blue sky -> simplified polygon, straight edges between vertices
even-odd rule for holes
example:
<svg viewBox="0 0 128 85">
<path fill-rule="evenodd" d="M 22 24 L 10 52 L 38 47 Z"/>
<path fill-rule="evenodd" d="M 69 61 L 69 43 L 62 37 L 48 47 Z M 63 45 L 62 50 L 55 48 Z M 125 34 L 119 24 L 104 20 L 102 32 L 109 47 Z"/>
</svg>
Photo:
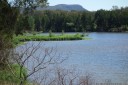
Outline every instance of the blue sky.
<svg viewBox="0 0 128 85">
<path fill-rule="evenodd" d="M 81 5 L 86 9 L 90 11 L 95 11 L 99 9 L 103 9 L 110 10 L 112 7 L 113 6 L 123 7 L 128 6 L 128 0 L 48 0 L 50 6 L 52 6 L 58 4 L 80 4 Z"/>
</svg>

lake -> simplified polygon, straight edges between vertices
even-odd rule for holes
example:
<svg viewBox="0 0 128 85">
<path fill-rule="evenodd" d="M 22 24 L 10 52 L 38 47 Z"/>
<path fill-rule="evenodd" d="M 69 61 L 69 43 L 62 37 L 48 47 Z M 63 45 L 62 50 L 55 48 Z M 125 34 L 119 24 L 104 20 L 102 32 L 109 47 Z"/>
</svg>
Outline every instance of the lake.
<svg viewBox="0 0 128 85">
<path fill-rule="evenodd" d="M 110 80 L 113 82 L 121 83 L 122 82 L 128 82 L 128 33 L 89 33 L 90 40 L 85 40 L 67 41 L 47 41 L 41 42 L 47 47 L 51 47 L 56 48 L 57 52 L 59 53 L 61 57 L 68 57 L 68 59 L 64 61 L 61 65 L 62 67 L 67 68 L 74 68 L 81 73 L 88 73 L 92 75 L 96 80 L 96 81 L 103 82 L 106 80 Z M 36 43 L 38 42 L 33 42 Z"/>
</svg>

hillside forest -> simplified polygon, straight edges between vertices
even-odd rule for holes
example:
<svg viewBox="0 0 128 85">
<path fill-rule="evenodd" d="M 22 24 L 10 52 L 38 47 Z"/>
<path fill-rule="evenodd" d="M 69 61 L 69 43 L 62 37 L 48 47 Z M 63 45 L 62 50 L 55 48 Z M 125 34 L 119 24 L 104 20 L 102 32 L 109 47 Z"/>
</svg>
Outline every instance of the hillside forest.
<svg viewBox="0 0 128 85">
<path fill-rule="evenodd" d="M 49 30 L 52 30 L 54 32 L 62 32 L 62 30 L 66 32 L 81 32 L 85 31 L 90 32 L 123 32 L 128 31 L 128 7 L 123 8 L 114 8 L 114 7 L 110 10 L 103 10 L 103 9 L 91 12 L 89 11 L 69 11 L 53 10 L 55 11 L 49 10 L 37 11 L 37 10 L 32 13 L 31 13 L 27 15 L 24 13 L 20 13 L 19 18 L 18 16 L 18 21 L 16 25 L 16 34 L 21 34 L 26 31 L 36 31 L 49 32 Z"/>
</svg>

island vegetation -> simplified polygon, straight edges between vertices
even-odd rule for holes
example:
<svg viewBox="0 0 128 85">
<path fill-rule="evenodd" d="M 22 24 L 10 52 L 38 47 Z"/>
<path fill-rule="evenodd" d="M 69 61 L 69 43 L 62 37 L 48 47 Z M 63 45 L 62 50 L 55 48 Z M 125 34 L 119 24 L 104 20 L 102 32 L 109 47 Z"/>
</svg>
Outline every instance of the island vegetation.
<svg viewBox="0 0 128 85">
<path fill-rule="evenodd" d="M 28 73 L 28 71 L 26 67 L 25 66 L 26 61 L 31 57 L 33 56 L 33 53 L 37 51 L 38 47 L 32 47 L 32 46 L 28 48 L 23 51 L 23 53 L 18 53 L 14 51 L 15 47 L 14 48 L 14 43 L 17 44 L 22 41 L 32 41 L 53 40 L 79 40 L 83 39 L 83 35 L 78 34 L 74 35 L 65 35 L 64 32 L 127 32 L 128 30 L 128 7 L 120 8 L 119 8 L 115 6 L 110 10 L 103 10 L 103 9 L 96 11 L 92 12 L 88 11 L 63 11 L 59 10 L 53 11 L 47 10 L 39 11 L 35 10 L 39 5 L 46 6 L 47 4 L 47 0 L 15 0 L 11 3 L 7 0 L 0 0 L 0 83 L 5 82 L 6 82 L 23 85 L 30 83 L 28 79 L 28 77 L 29 77 L 36 72 L 41 69 L 46 69 L 45 65 L 47 65 L 54 64 L 52 59 L 54 58 L 49 56 L 51 52 L 52 51 L 49 52 L 46 48 L 45 50 L 45 54 L 42 58 L 44 59 L 41 61 L 38 60 L 41 60 L 36 58 L 39 62 L 38 63 L 30 73 Z M 64 81 L 65 74 L 68 74 L 68 72 L 64 73 L 59 68 L 59 70 L 57 70 L 58 74 L 58 78 L 60 78 L 60 80 L 54 82 L 58 82 L 58 84 L 59 85 L 63 85 Z M 27 33 L 29 32 L 33 33 L 36 32 L 49 32 L 49 36 L 40 36 L 36 35 L 26 36 L 22 34 Z M 52 34 L 51 32 L 62 32 L 62 35 L 57 36 Z M 85 85 L 86 82 L 89 77 L 87 77 L 83 79 L 82 78 L 80 84 L 81 82 Z M 73 85 L 73 80 L 77 78 L 74 75 L 73 79 L 69 80 L 70 85 Z M 44 67 L 40 68 L 37 67 L 42 65 L 42 63 Z M 34 50 L 29 50 L 27 49 L 32 48 Z M 48 56 L 49 59 L 44 60 Z M 54 85 L 52 81 L 52 84 L 50 81 L 51 85 Z M 27 53 L 29 53 L 30 52 L 29 56 Z M 58 81 L 62 80 L 59 83 Z M 62 72 L 62 74 L 58 73 Z M 22 10 L 20 9 L 25 8 Z"/>
<path fill-rule="evenodd" d="M 59 35 L 45 36 L 35 36 L 37 35 L 33 36 L 35 35 L 29 36 L 20 36 L 20 35 L 15 37 L 15 39 L 22 42 L 31 41 L 53 41 L 66 40 L 82 40 L 83 39 L 82 35 L 78 34 L 74 34 L 76 35 Z"/>
</svg>

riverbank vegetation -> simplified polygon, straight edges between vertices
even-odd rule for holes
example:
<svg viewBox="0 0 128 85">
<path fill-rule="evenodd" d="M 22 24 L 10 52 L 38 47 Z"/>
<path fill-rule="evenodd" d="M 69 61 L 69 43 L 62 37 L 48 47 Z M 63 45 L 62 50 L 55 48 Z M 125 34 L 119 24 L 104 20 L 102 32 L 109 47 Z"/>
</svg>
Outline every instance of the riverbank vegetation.
<svg viewBox="0 0 128 85">
<path fill-rule="evenodd" d="M 78 34 L 70 34 L 56 35 L 54 34 L 50 35 L 52 34 L 46 35 L 31 35 L 33 34 L 25 35 L 19 35 L 14 37 L 13 41 L 14 45 L 21 44 L 19 43 L 30 41 L 59 41 L 72 40 L 81 40 L 85 39 L 83 40 L 91 39 L 86 36 L 82 34 L 76 33 Z"/>
<path fill-rule="evenodd" d="M 21 76 L 21 78 L 26 75 L 27 75 L 27 71 L 24 67 L 22 70 L 21 74 L 20 73 L 20 66 L 17 64 L 13 64 L 9 65 L 5 67 L 3 68 L 5 69 L 1 69 L 2 67 L 0 69 L 0 85 L 3 83 L 3 85 L 7 85 L 6 84 L 8 85 L 9 83 L 13 83 L 13 85 L 15 85 L 19 84 L 21 80 L 18 78 L 20 78 L 20 74 Z M 26 83 L 27 85 L 27 81 L 24 81 L 24 85 Z M 8 66 L 9 66 L 9 67 L 8 68 Z"/>
</svg>

